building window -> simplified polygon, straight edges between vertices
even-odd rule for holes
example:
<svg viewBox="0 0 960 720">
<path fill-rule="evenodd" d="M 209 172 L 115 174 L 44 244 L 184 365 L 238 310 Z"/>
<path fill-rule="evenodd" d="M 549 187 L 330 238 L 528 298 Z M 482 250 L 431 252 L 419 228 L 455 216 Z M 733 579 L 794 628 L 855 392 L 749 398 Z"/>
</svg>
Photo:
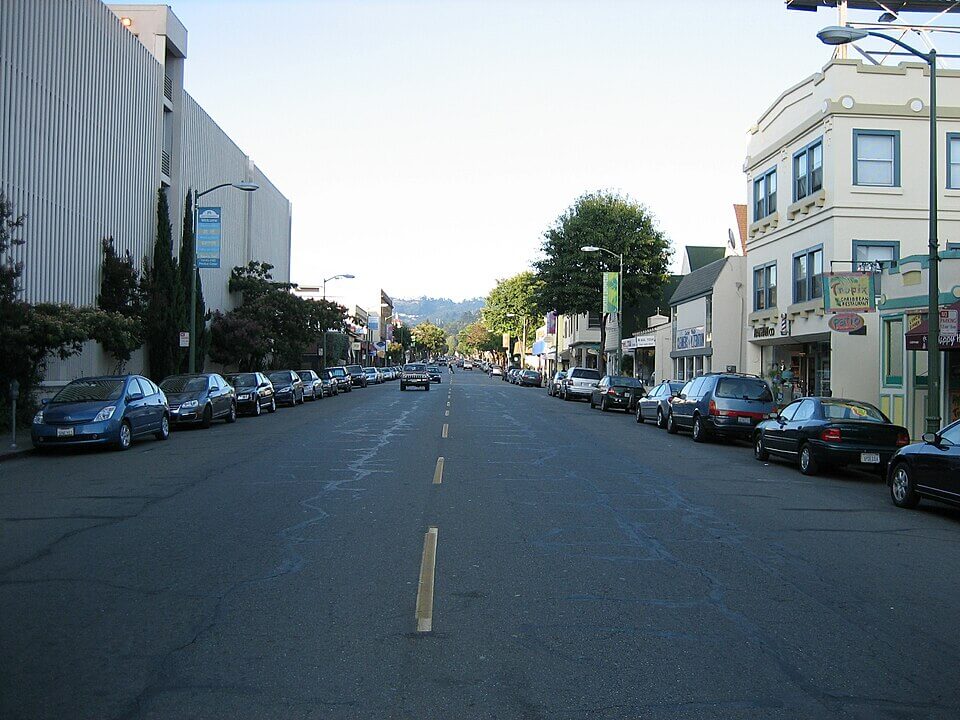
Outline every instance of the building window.
<svg viewBox="0 0 960 720">
<path fill-rule="evenodd" d="M 802 251 L 793 256 L 793 276 L 794 296 L 793 301 L 797 303 L 822 297 L 823 249 L 819 247 Z"/>
<path fill-rule="evenodd" d="M 777 305 L 776 287 L 777 285 L 777 274 L 776 263 L 770 263 L 770 264 L 754 268 L 754 310 L 762 310 L 771 308 Z"/>
<path fill-rule="evenodd" d="M 601 324 L 601 317 L 599 313 L 590 312 L 588 315 L 588 328 L 599 328 Z"/>
<path fill-rule="evenodd" d="M 874 272 L 874 292 L 879 295 L 881 291 L 882 270 L 897 266 L 899 258 L 899 241 L 869 241 L 853 240 L 853 254 L 854 270 L 860 272 Z"/>
<path fill-rule="evenodd" d="M 705 297 L 705 341 L 707 345 L 712 345 L 712 294 Z"/>
<path fill-rule="evenodd" d="M 822 138 L 819 138 L 794 154 L 793 159 L 793 198 L 795 202 L 822 189 L 823 185 L 823 171 Z"/>
<path fill-rule="evenodd" d="M 867 186 L 896 187 L 900 186 L 900 131 L 854 130 L 854 156 L 853 181 L 854 185 Z"/>
<path fill-rule="evenodd" d="M 903 375 L 904 345 L 904 331 L 902 318 L 884 319 L 884 373 L 885 385 L 902 385 Z"/>
<path fill-rule="evenodd" d="M 947 133 L 947 189 L 960 189 L 960 133 Z"/>
<path fill-rule="evenodd" d="M 754 222 L 773 213 L 776 211 L 777 188 L 777 180 L 776 167 L 768 171 L 754 181 Z"/>
</svg>

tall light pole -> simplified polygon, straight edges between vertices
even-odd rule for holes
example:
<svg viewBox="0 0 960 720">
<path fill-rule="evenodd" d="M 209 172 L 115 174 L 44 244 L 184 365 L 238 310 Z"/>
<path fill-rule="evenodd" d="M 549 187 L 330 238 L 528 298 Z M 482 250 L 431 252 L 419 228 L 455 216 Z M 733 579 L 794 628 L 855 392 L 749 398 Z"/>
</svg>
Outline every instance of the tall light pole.
<svg viewBox="0 0 960 720">
<path fill-rule="evenodd" d="M 928 329 L 927 342 L 928 364 L 928 397 L 926 423 L 926 432 L 939 432 L 941 421 L 941 399 L 939 329 L 939 268 L 937 207 L 938 191 L 937 148 L 936 49 L 931 49 L 927 52 L 922 52 L 896 38 L 881 32 L 844 26 L 829 26 L 820 31 L 816 36 L 824 43 L 832 46 L 845 45 L 870 36 L 885 39 L 928 63 L 930 80 L 929 99 L 929 192 L 928 247 L 929 256 L 928 269 Z"/>
<path fill-rule="evenodd" d="M 622 308 L 622 293 L 624 280 L 623 273 L 623 254 L 614 252 L 606 248 L 595 246 L 582 246 L 580 251 L 587 252 L 596 252 L 600 251 L 605 252 L 619 259 L 618 291 L 617 334 L 617 342 L 615 354 L 616 360 L 615 374 L 621 373 L 622 357 L 622 334 L 623 336 L 622 319 L 623 315 Z M 605 352 L 605 348 L 601 348 L 601 352 Z"/>
<path fill-rule="evenodd" d="M 191 284 L 190 307 L 189 313 L 190 319 L 188 357 L 188 370 L 191 374 L 196 372 L 197 353 L 199 349 L 196 344 L 196 327 L 197 323 L 196 312 L 197 276 L 199 270 L 197 249 L 198 245 L 197 233 L 199 208 L 198 203 L 199 199 L 205 195 L 219 189 L 230 186 L 246 192 L 252 192 L 260 189 L 257 184 L 249 182 L 241 182 L 235 183 L 225 182 L 198 193 L 194 188 L 193 195 L 193 213 L 192 220 L 193 242 L 193 266 L 194 271 L 191 275 Z"/>
<path fill-rule="evenodd" d="M 326 298 L 326 285 L 328 281 L 339 279 L 353 279 L 356 277 L 351 274 L 337 274 L 323 280 L 322 287 L 322 297 L 325 302 Z M 322 361 L 322 368 L 325 369 L 327 361 L 327 329 L 324 325 L 322 341 L 323 354 Z"/>
</svg>

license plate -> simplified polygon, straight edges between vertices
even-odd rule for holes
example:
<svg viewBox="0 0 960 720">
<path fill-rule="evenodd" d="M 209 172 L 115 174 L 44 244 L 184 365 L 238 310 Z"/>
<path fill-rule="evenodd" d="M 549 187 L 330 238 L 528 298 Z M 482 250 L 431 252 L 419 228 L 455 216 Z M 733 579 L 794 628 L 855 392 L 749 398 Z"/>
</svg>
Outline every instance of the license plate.
<svg viewBox="0 0 960 720">
<path fill-rule="evenodd" d="M 752 419 L 749 417 L 740 416 L 737 421 L 741 424 L 748 424 L 746 425 L 752 424 Z"/>
<path fill-rule="evenodd" d="M 74 428 L 57 428 L 57 437 L 70 437 L 74 436 Z"/>
<path fill-rule="evenodd" d="M 861 453 L 861 463 L 866 464 L 880 464 L 880 455 L 877 453 Z"/>
</svg>

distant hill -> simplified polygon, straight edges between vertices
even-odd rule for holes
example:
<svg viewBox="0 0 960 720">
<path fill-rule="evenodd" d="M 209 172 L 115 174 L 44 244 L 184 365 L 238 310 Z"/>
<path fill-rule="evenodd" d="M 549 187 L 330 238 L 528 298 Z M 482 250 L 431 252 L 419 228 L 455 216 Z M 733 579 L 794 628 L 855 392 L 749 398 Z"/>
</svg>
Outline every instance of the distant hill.
<svg viewBox="0 0 960 720">
<path fill-rule="evenodd" d="M 447 298 L 435 298 L 423 296 L 419 298 L 405 299 L 394 299 L 394 309 L 404 321 L 414 325 L 425 321 L 429 321 L 442 327 L 453 324 L 467 324 L 476 318 L 478 312 L 485 304 L 485 298 L 474 298 L 456 302 Z M 464 323 L 465 316 L 470 316 Z"/>
</svg>

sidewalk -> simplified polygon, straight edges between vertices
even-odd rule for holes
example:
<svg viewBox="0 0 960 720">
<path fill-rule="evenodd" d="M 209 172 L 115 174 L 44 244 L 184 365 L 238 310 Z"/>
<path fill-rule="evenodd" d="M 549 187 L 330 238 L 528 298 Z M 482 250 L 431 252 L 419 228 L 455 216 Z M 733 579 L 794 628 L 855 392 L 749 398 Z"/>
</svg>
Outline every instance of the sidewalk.
<svg viewBox="0 0 960 720">
<path fill-rule="evenodd" d="M 25 456 L 33 451 L 28 430 L 26 434 L 18 433 L 17 444 L 16 450 L 11 447 L 11 439 L 8 433 L 0 441 L 0 462 Z"/>
</svg>

